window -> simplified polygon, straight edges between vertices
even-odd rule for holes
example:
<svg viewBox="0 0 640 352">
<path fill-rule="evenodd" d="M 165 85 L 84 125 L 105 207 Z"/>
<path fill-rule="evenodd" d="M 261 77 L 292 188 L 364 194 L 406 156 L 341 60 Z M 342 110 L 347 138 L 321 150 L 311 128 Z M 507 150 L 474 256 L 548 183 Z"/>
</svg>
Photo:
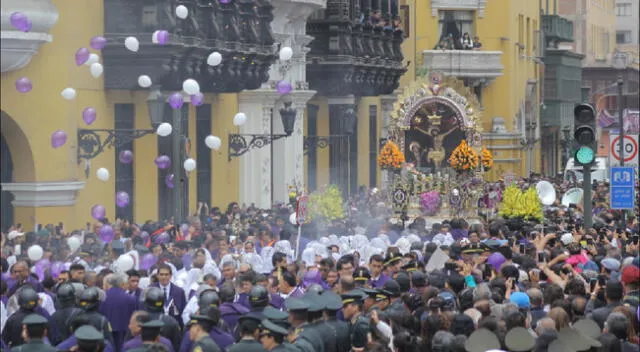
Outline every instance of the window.
<svg viewBox="0 0 640 352">
<path fill-rule="evenodd" d="M 401 5 L 400 8 L 400 15 L 402 22 L 402 29 L 406 38 L 410 37 L 410 12 L 411 14 L 410 7 L 407 5 Z"/>
<path fill-rule="evenodd" d="M 377 105 L 369 105 L 369 148 L 370 152 L 369 163 L 369 187 L 373 188 L 377 186 L 377 160 L 379 144 L 378 141 L 377 118 Z"/>
<path fill-rule="evenodd" d="M 126 164 L 116 161 L 115 170 L 115 192 L 126 192 L 129 196 L 129 204 L 125 207 L 121 208 L 116 206 L 115 214 L 116 218 L 129 220 L 130 222 L 134 221 L 133 217 L 134 201 L 134 178 L 133 163 Z M 134 104 L 115 104 L 115 129 L 123 129 L 130 130 L 134 129 Z M 127 150 L 134 152 L 134 146 L 132 141 L 115 148 L 116 159 L 122 151 Z"/>
<path fill-rule="evenodd" d="M 616 34 L 616 43 L 619 44 L 630 44 L 632 41 L 631 31 L 618 31 Z"/>
<path fill-rule="evenodd" d="M 196 108 L 196 141 L 197 185 L 197 201 L 211 204 L 211 191 L 212 187 L 211 172 L 211 157 L 212 151 L 203 142 L 207 136 L 211 134 L 212 123 L 211 118 L 212 108 L 211 104 L 204 104 Z"/>
<path fill-rule="evenodd" d="M 307 106 L 307 136 L 312 139 L 309 139 L 310 143 L 308 147 L 308 154 L 307 165 L 308 169 L 307 182 L 307 187 L 311 192 L 317 189 L 317 152 L 316 143 L 317 129 L 318 111 L 319 107 L 317 105 L 309 104 Z"/>
<path fill-rule="evenodd" d="M 454 39 L 455 43 L 459 43 L 459 40 L 465 32 L 469 33 L 472 38 L 475 35 L 473 26 L 474 22 L 474 11 L 465 11 L 439 10 L 439 38 L 442 39 L 449 35 L 451 35 Z"/>
<path fill-rule="evenodd" d="M 632 16 L 632 4 L 630 3 L 623 3 L 619 4 L 616 4 L 616 16 Z"/>
</svg>

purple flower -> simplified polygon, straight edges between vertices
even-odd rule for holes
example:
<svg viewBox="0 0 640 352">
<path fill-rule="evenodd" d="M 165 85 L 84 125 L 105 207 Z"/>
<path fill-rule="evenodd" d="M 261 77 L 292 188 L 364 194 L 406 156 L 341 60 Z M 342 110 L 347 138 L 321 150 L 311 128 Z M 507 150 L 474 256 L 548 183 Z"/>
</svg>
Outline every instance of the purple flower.
<svg viewBox="0 0 640 352">
<path fill-rule="evenodd" d="M 423 211 L 426 215 L 435 215 L 438 211 L 440 207 L 440 195 L 438 191 L 429 191 L 421 195 L 421 204 Z"/>
</svg>

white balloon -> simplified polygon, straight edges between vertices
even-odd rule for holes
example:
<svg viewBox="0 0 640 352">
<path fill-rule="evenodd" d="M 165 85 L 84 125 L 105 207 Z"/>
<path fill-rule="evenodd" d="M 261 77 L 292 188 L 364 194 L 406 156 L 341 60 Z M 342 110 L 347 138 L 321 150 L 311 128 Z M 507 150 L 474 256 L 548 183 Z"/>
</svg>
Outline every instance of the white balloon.
<svg viewBox="0 0 640 352">
<path fill-rule="evenodd" d="M 137 38 L 135 37 L 130 36 L 125 39 L 125 47 L 129 50 L 133 52 L 137 52 L 139 49 L 139 42 Z"/>
<path fill-rule="evenodd" d="M 221 140 L 219 137 L 211 135 L 210 135 L 205 138 L 205 143 L 209 149 L 218 150 L 221 146 Z"/>
<path fill-rule="evenodd" d="M 247 121 L 247 117 L 244 113 L 240 112 L 235 115 L 233 120 L 233 124 L 237 126 L 241 126 L 245 124 Z"/>
<path fill-rule="evenodd" d="M 176 16 L 180 18 L 181 19 L 185 19 L 189 16 L 188 15 L 189 12 L 187 7 L 183 5 L 178 5 L 175 10 Z"/>
<path fill-rule="evenodd" d="M 101 76 L 103 72 L 103 65 L 100 63 L 93 63 L 90 67 L 90 71 L 92 76 L 95 78 L 97 78 Z"/>
<path fill-rule="evenodd" d="M 110 176 L 110 175 L 109 171 L 105 168 L 99 168 L 96 172 L 96 177 L 100 180 L 105 182 L 109 180 Z"/>
<path fill-rule="evenodd" d="M 39 245 L 31 245 L 33 246 L 29 247 L 27 252 L 29 259 L 33 261 L 37 261 L 40 260 L 43 256 L 43 248 Z"/>
<path fill-rule="evenodd" d="M 156 132 L 159 136 L 164 137 L 169 136 L 172 132 L 172 128 L 171 124 L 167 123 L 163 123 L 159 125 Z"/>
<path fill-rule="evenodd" d="M 125 272 L 133 268 L 134 264 L 134 260 L 131 256 L 127 254 L 123 254 L 116 260 L 117 270 L 121 272 Z"/>
<path fill-rule="evenodd" d="M 185 170 L 188 172 L 195 170 L 196 166 L 196 162 L 194 159 L 190 158 L 185 160 L 183 165 Z"/>
<path fill-rule="evenodd" d="M 81 243 L 80 239 L 78 237 L 74 236 L 70 237 L 69 237 L 67 241 L 67 244 L 71 250 L 71 251 L 75 251 L 76 250 L 80 247 Z"/>
<path fill-rule="evenodd" d="M 291 59 L 293 55 L 293 51 L 291 47 L 282 47 L 279 53 L 279 59 L 282 61 L 287 61 Z"/>
<path fill-rule="evenodd" d="M 292 213 L 289 218 L 290 223 L 293 225 L 297 225 L 297 215 L 296 213 Z"/>
<path fill-rule="evenodd" d="M 186 79 L 183 83 L 183 89 L 187 94 L 192 95 L 196 94 L 200 92 L 200 87 L 197 81 L 193 79 Z"/>
<path fill-rule="evenodd" d="M 69 88 L 65 88 L 61 93 L 62 97 L 67 100 L 73 100 L 76 98 L 77 94 L 75 89 L 68 87 Z"/>
<path fill-rule="evenodd" d="M 152 43 L 157 44 L 158 42 L 158 33 L 161 31 L 157 30 L 153 32 L 152 37 Z"/>
<path fill-rule="evenodd" d="M 146 75 L 142 75 L 138 77 L 138 83 L 140 87 L 147 88 L 151 86 L 152 85 L 152 81 L 150 77 Z"/>
<path fill-rule="evenodd" d="M 91 53 L 89 56 L 88 60 L 83 65 L 90 66 L 94 63 L 98 63 L 100 60 L 100 56 L 94 53 Z"/>
<path fill-rule="evenodd" d="M 218 52 L 213 52 L 208 56 L 207 60 L 207 64 L 211 66 L 216 66 L 220 64 L 222 60 L 222 55 Z"/>
</svg>

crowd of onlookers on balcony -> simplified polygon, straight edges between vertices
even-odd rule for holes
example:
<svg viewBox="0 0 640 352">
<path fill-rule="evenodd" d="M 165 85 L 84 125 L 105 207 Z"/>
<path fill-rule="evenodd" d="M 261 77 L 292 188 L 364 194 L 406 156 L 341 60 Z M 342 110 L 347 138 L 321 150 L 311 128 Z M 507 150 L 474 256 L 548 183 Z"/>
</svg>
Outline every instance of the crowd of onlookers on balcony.
<svg viewBox="0 0 640 352">
<path fill-rule="evenodd" d="M 441 39 L 436 48 L 443 50 L 479 50 L 482 48 L 482 44 L 480 41 L 478 36 L 474 36 L 473 40 L 467 31 L 461 37 L 453 36 L 455 34 L 449 33 Z"/>
<path fill-rule="evenodd" d="M 373 10 L 370 15 L 363 13 L 360 17 L 360 24 L 381 28 L 385 30 L 394 30 L 394 31 L 402 29 L 402 21 L 400 17 L 391 15 L 387 13 L 383 14 L 380 10 Z"/>
</svg>

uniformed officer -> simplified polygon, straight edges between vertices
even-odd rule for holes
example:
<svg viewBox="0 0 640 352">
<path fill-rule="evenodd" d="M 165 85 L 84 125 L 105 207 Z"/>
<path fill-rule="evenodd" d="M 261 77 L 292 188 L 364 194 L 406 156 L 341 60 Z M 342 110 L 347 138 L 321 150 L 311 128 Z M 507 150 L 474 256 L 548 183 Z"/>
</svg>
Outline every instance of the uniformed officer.
<svg viewBox="0 0 640 352">
<path fill-rule="evenodd" d="M 57 286 L 56 297 L 56 309 L 51 318 L 50 340 L 52 345 L 57 345 L 71 336 L 71 332 L 69 328 L 69 324 L 71 317 L 82 311 L 75 307 L 76 296 L 74 287 L 71 283 L 65 282 Z"/>
<path fill-rule="evenodd" d="M 26 343 L 11 349 L 12 352 L 54 352 L 57 350 L 49 345 L 44 343 L 43 340 L 47 333 L 48 332 L 47 327 L 48 322 L 47 319 L 37 314 L 30 314 L 23 319 L 22 324 L 24 330 L 24 334 L 26 338 Z"/>
<path fill-rule="evenodd" d="M 142 346 L 130 350 L 127 352 L 143 352 L 147 351 L 148 347 L 154 344 L 160 343 L 160 332 L 164 325 L 163 321 L 157 320 L 151 320 L 146 322 L 141 325 L 141 332 Z"/>
<path fill-rule="evenodd" d="M 220 348 L 214 342 L 209 335 L 209 331 L 214 327 L 215 321 L 211 317 L 203 315 L 192 315 L 189 324 L 189 339 L 194 342 L 192 352 L 221 352 Z"/>
<path fill-rule="evenodd" d="M 336 339 L 336 332 L 332 327 L 328 325 L 324 319 L 324 305 L 321 298 L 321 294 L 307 293 L 304 297 L 305 301 L 309 304 L 308 313 L 308 327 L 301 332 L 299 336 L 311 340 L 314 338 L 319 338 L 322 343 L 323 341 L 323 350 L 326 352 L 337 352 Z"/>
<path fill-rule="evenodd" d="M 24 343 L 22 335 L 23 327 L 23 321 L 26 317 L 35 313 L 35 309 L 38 304 L 39 298 L 37 292 L 33 287 L 25 285 L 17 291 L 17 294 L 19 309 L 10 316 L 6 322 L 2 334 L 2 339 L 9 348 L 18 346 Z"/>
<path fill-rule="evenodd" d="M 203 306 L 197 313 L 197 315 L 210 317 L 214 324 L 209 332 L 209 335 L 216 345 L 223 350 L 224 350 L 235 342 L 232 335 L 222 330 L 218 326 L 220 319 L 220 312 L 218 308 L 214 306 Z M 188 338 L 189 331 L 186 331 L 180 346 L 180 352 L 187 352 L 192 350 L 193 342 Z"/>
<path fill-rule="evenodd" d="M 71 335 L 66 339 L 55 346 L 58 351 L 70 351 L 73 347 L 78 345 L 78 341 L 76 337 L 76 333 L 81 327 L 90 326 L 94 329 L 90 320 L 84 313 L 85 312 L 81 312 L 73 316 L 69 319 L 68 326 Z M 107 352 L 113 352 L 115 351 L 109 341 L 102 339 L 103 344 L 104 342 L 104 346 L 100 351 Z M 100 332 L 100 336 L 103 336 Z"/>
<path fill-rule="evenodd" d="M 289 298 L 285 301 L 285 305 L 288 310 L 289 320 L 294 328 L 293 332 L 289 335 L 289 340 L 293 346 L 304 352 L 324 352 L 324 344 L 322 338 L 318 335 L 314 328 L 310 328 L 308 324 L 308 315 L 309 303 L 305 300 L 301 298 Z"/>
<path fill-rule="evenodd" d="M 365 295 L 361 290 L 353 290 L 342 295 L 342 305 L 344 317 L 349 323 L 350 338 L 352 351 L 357 352 L 363 351 L 368 341 L 368 335 L 370 331 L 370 325 L 368 319 L 362 315 L 362 306 Z"/>
<path fill-rule="evenodd" d="M 77 351 L 82 352 L 100 352 L 104 351 L 105 342 L 103 334 L 99 332 L 96 328 L 90 325 L 85 325 L 80 327 L 75 330 L 74 335 L 77 341 Z"/>
<path fill-rule="evenodd" d="M 337 319 L 337 314 L 342 308 L 342 300 L 338 295 L 331 291 L 326 291 L 320 296 L 324 307 L 324 313 L 327 325 L 329 325 L 336 333 L 336 344 L 338 352 L 346 352 L 350 350 L 351 345 L 349 327 L 347 323 Z"/>
<path fill-rule="evenodd" d="M 214 308 L 219 309 L 221 301 L 219 296 L 217 292 L 213 289 L 207 289 L 200 293 L 198 300 L 198 306 L 199 312 L 206 308 Z M 222 331 L 230 333 L 230 328 L 223 319 L 219 319 L 218 323 L 214 330 Z"/>
<path fill-rule="evenodd" d="M 269 294 L 268 290 L 264 287 L 259 285 L 255 285 L 250 291 L 249 294 L 249 302 L 251 307 L 251 311 L 261 313 L 264 309 L 264 308 L 268 306 L 269 302 Z"/>
<path fill-rule="evenodd" d="M 371 277 L 370 273 L 368 269 L 364 267 L 358 267 L 355 271 L 353 275 L 354 280 L 356 288 L 364 288 L 369 287 L 369 282 L 371 278 Z"/>
<path fill-rule="evenodd" d="M 161 320 L 164 324 L 160 334 L 170 340 L 175 351 L 179 350 L 181 335 L 180 327 L 177 321 L 171 316 L 164 314 L 164 304 L 165 296 L 162 290 L 158 287 L 149 287 L 145 294 L 144 309 L 149 315 L 152 320 Z"/>
<path fill-rule="evenodd" d="M 287 348 L 283 344 L 284 340 L 288 333 L 288 330 L 274 323 L 267 319 L 263 319 L 261 322 L 260 340 L 264 349 L 267 351 L 280 352 L 288 352 Z"/>
<path fill-rule="evenodd" d="M 90 287 L 81 292 L 78 298 L 78 307 L 84 311 L 84 315 L 87 316 L 93 326 L 104 335 L 105 339 L 109 341 L 112 346 L 114 343 L 109 321 L 98 311 L 100 303 L 100 293 L 96 287 Z"/>
<path fill-rule="evenodd" d="M 249 309 L 237 303 L 234 303 L 235 295 L 236 293 L 235 288 L 232 283 L 228 282 L 223 284 L 219 289 L 219 296 L 222 303 L 220 306 L 221 317 L 228 327 L 230 332 L 233 332 L 238 324 L 239 317 L 249 312 Z"/>
<path fill-rule="evenodd" d="M 286 330 L 290 332 L 291 324 L 288 319 L 289 315 L 288 313 L 271 307 L 266 307 L 263 312 L 264 318 Z M 290 343 L 288 339 L 285 339 L 282 344 L 286 351 L 300 352 L 299 348 L 295 347 Z M 298 344 L 300 346 L 307 347 L 307 350 L 312 348 L 305 340 L 301 340 Z"/>
<path fill-rule="evenodd" d="M 234 344 L 227 349 L 227 352 L 264 352 L 265 350 L 260 342 L 258 341 L 260 332 L 260 316 L 254 312 L 250 312 L 240 317 L 238 324 L 238 331 L 240 335 L 240 341 Z"/>
</svg>

